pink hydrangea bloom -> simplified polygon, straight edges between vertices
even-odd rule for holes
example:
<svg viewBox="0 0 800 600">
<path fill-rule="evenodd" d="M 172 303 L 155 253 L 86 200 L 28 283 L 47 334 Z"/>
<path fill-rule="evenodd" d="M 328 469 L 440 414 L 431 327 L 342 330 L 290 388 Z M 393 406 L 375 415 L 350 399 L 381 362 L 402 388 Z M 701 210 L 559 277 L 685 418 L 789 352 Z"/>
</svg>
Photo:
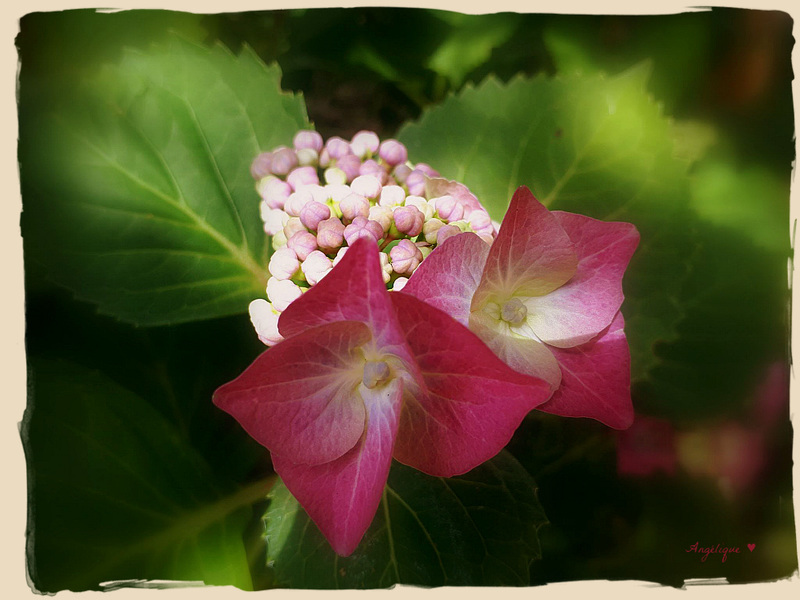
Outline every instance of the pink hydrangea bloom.
<svg viewBox="0 0 800 600">
<path fill-rule="evenodd" d="M 515 192 L 497 238 L 491 246 L 472 233 L 458 234 L 436 249 L 420 265 L 403 290 L 443 310 L 478 334 L 512 369 L 547 380 L 555 394 L 540 410 L 565 416 L 591 417 L 617 429 L 631 426 L 633 412 L 630 397 L 630 355 L 623 329 L 624 321 L 619 310 L 623 300 L 622 277 L 640 238 L 634 226 L 628 223 L 604 222 L 575 214 L 549 211 L 523 186 Z"/>
<path fill-rule="evenodd" d="M 526 414 L 549 397 L 549 385 L 539 379 L 515 372 L 496 357 L 473 333 L 442 312 L 402 292 L 387 292 L 383 281 L 377 245 L 370 239 L 359 239 L 349 249 L 341 261 L 326 278 L 292 303 L 280 317 L 279 331 L 286 339 L 258 357 L 238 378 L 215 391 L 214 403 L 234 417 L 250 435 L 271 451 L 274 468 L 338 554 L 349 555 L 356 548 L 379 506 L 392 459 L 432 475 L 446 477 L 465 473 L 500 452 Z"/>
</svg>

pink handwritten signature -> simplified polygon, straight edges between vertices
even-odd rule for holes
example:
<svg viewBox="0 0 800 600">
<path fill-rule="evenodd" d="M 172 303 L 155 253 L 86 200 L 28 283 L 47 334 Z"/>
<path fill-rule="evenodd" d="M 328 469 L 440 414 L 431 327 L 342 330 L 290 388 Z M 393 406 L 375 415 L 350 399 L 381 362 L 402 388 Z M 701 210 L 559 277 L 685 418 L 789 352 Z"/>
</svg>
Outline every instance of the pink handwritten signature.
<svg viewBox="0 0 800 600">
<path fill-rule="evenodd" d="M 687 553 L 694 552 L 703 555 L 700 561 L 705 562 L 710 554 L 722 554 L 722 563 L 726 562 L 728 553 L 740 554 L 740 547 L 725 547 L 719 544 L 713 547 L 700 547 L 698 542 L 696 542 L 686 550 Z"/>
</svg>

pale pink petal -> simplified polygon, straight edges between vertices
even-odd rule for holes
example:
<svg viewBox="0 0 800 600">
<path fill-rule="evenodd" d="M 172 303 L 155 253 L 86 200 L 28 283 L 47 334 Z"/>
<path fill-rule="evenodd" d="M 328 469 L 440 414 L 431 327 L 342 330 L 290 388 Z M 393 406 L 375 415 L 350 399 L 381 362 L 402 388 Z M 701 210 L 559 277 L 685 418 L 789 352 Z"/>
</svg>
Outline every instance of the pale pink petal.
<svg viewBox="0 0 800 600">
<path fill-rule="evenodd" d="M 547 344 L 562 347 L 571 347 L 585 342 L 596 336 L 610 324 L 623 302 L 622 277 L 639 241 L 639 233 L 632 224 L 621 222 L 604 222 L 581 215 L 561 212 L 552 212 L 556 219 L 567 233 L 575 246 L 578 257 L 577 271 L 570 281 L 561 287 L 544 296 L 532 297 L 525 301 L 529 316 L 528 321 L 536 335 Z"/>
<path fill-rule="evenodd" d="M 384 281 L 377 244 L 370 238 L 362 238 L 354 242 L 337 265 L 320 281 L 306 293 L 291 303 L 281 316 L 278 325 L 281 335 L 287 338 L 315 326 L 336 321 L 359 321 L 367 324 L 374 334 L 376 342 L 383 352 L 392 353 L 409 362 L 413 362 L 409 354 L 403 334 L 398 325 Z"/>
<path fill-rule="evenodd" d="M 399 461 L 431 475 L 448 477 L 467 472 L 497 454 L 508 442 L 526 414 L 549 398 L 551 391 L 549 385 L 544 381 L 515 372 L 498 359 L 474 334 L 444 313 L 421 301 L 402 292 L 395 292 L 391 297 L 422 376 L 424 386 L 418 386 L 412 381 L 408 382 L 394 456 Z"/>
<path fill-rule="evenodd" d="M 527 375 L 540 378 L 548 382 L 554 391 L 561 383 L 561 372 L 558 362 L 549 348 L 534 336 L 529 330 L 526 337 L 522 337 L 512 334 L 509 325 L 492 318 L 484 312 L 477 311 L 470 314 L 469 328 L 501 359 L 514 370 Z"/>
<path fill-rule="evenodd" d="M 380 503 L 390 467 L 393 447 L 399 421 L 402 383 L 399 378 L 376 390 L 359 389 L 369 392 L 363 396 L 368 416 L 366 430 L 359 443 L 343 456 L 331 462 L 314 466 L 298 465 L 278 454 L 272 454 L 273 465 L 287 487 L 319 528 L 337 554 L 347 557 L 355 550 L 371 522 Z"/>
<path fill-rule="evenodd" d="M 291 457 L 297 463 L 318 464 L 336 459 L 355 446 L 363 433 L 365 422 L 364 404 L 353 392 L 360 376 L 354 377 L 353 372 L 360 364 L 356 349 L 371 340 L 370 330 L 361 322 L 339 322 L 322 325 L 285 340 L 263 353 L 236 379 L 220 387 L 212 397 L 215 405 L 232 415 L 253 438 L 273 452 Z"/>
<path fill-rule="evenodd" d="M 473 233 L 462 233 L 447 240 L 442 245 L 437 247 L 422 261 L 402 291 L 411 295 L 445 312 L 465 326 L 468 325 L 471 300 L 480 280 L 490 246 Z"/>
<path fill-rule="evenodd" d="M 573 243 L 551 212 L 536 200 L 528 188 L 520 186 L 514 194 L 497 237 L 488 255 L 481 282 L 474 297 L 472 306 L 473 310 L 480 310 L 489 299 L 496 298 L 501 302 L 513 296 L 526 297 L 544 295 L 558 288 L 568 281 L 575 273 L 578 260 Z"/>
<path fill-rule="evenodd" d="M 447 195 L 451 196 L 460 204 L 469 211 L 482 208 L 480 203 L 475 195 L 464 185 L 458 182 L 436 177 L 425 177 L 425 192 L 427 198 L 436 198 Z"/>
<path fill-rule="evenodd" d="M 630 392 L 630 353 L 623 329 L 625 320 L 618 312 L 608 329 L 598 337 L 585 344 L 572 348 L 563 349 L 550 347 L 561 367 L 562 375 L 561 385 L 548 402 L 538 408 L 542 411 L 563 416 L 593 418 L 615 429 L 625 429 L 631 425 L 634 416 Z"/>
</svg>

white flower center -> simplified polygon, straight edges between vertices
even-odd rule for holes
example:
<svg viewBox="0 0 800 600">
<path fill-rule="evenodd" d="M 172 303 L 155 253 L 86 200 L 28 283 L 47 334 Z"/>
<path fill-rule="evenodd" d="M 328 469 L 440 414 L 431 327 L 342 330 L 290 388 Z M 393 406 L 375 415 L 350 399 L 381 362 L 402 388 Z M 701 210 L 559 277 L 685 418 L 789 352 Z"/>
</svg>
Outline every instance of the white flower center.
<svg viewBox="0 0 800 600">
<path fill-rule="evenodd" d="M 527 316 L 527 308 L 519 298 L 515 297 L 502 304 L 503 305 L 500 311 L 500 318 L 512 325 L 518 325 L 524 322 Z"/>
<path fill-rule="evenodd" d="M 362 380 L 363 385 L 369 389 L 373 389 L 386 382 L 390 379 L 392 374 L 389 366 L 386 361 L 379 360 L 377 361 L 365 361 Z"/>
</svg>

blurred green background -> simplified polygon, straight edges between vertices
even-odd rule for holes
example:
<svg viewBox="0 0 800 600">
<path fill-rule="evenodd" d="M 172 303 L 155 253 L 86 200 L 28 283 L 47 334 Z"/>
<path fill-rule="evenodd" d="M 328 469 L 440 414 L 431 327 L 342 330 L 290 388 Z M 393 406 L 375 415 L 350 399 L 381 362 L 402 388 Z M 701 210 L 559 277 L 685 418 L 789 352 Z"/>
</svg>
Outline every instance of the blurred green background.
<svg viewBox="0 0 800 600">
<path fill-rule="evenodd" d="M 402 125 L 493 73 L 502 82 L 519 75 L 616 75 L 647 60 L 650 71 L 647 89 L 669 118 L 676 151 L 687 161 L 693 240 L 686 278 L 673 302 L 680 310 L 676 336 L 653 344 L 654 367 L 634 382 L 633 398 L 638 417 L 631 431 L 615 432 L 595 423 L 533 414 L 526 420 L 508 448 L 538 482 L 540 499 L 550 523 L 539 531 L 543 557 L 531 565 L 531 583 L 593 579 L 638 579 L 679 586 L 688 578 L 725 577 L 732 582 L 764 581 L 789 576 L 798 569 L 791 478 L 792 432 L 788 417 L 789 355 L 789 298 L 786 263 L 790 259 L 789 188 L 795 151 L 791 81 L 792 19 L 781 12 L 729 9 L 660 16 L 591 16 L 500 13 L 478 16 L 422 9 L 362 8 L 296 10 L 208 15 L 147 11 L 100 14 L 83 10 L 25 15 L 20 23 L 19 119 L 30 402 L 23 431 L 30 481 L 28 561 L 34 585 L 38 590 L 91 589 L 110 579 L 164 578 L 163 564 L 175 578 L 261 587 L 271 583 L 259 534 L 259 501 L 271 471 L 267 454 L 209 402 L 214 388 L 236 376 L 261 349 L 246 314 L 178 325 L 140 328 L 97 313 L 93 306 L 51 282 L 46 256 L 59 253 L 36 236 L 37 221 L 24 215 L 45 212 L 53 192 L 46 185 L 50 167 L 43 159 L 43 116 L 60 112 L 102 65 L 119 59 L 125 46 L 147 48 L 173 31 L 202 44 L 220 41 L 234 52 L 248 44 L 263 61 L 280 65 L 283 89 L 302 93 L 310 120 L 325 138 L 371 128 L 383 138 L 396 136 Z M 142 423 L 141 429 L 108 441 L 119 453 L 112 457 L 89 447 L 87 430 L 101 436 L 125 422 Z M 744 552 L 723 562 L 713 554 L 706 562 L 685 550 L 698 541 L 700 546 L 738 546 Z M 195 535 L 204 507 L 214 507 L 213 527 Z"/>
</svg>

